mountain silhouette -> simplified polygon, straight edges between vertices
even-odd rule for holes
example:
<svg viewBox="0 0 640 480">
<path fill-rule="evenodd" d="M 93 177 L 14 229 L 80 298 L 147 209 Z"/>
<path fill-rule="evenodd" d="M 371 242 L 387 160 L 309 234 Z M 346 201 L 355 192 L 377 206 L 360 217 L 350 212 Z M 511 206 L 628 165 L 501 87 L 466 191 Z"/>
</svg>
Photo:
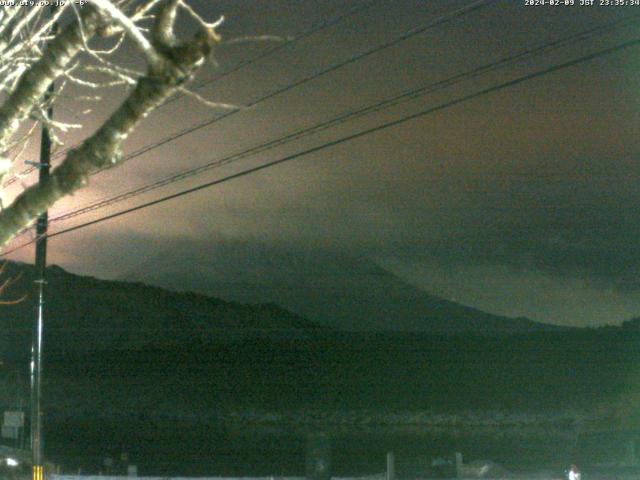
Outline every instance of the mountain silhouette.
<svg viewBox="0 0 640 480">
<path fill-rule="evenodd" d="M 477 333 L 486 334 L 518 333 L 560 328 L 523 318 L 513 318 L 491 314 L 433 295 L 410 284 L 366 258 L 359 258 L 324 250 L 307 250 L 272 246 L 256 243 L 222 243 L 213 248 L 173 248 L 172 252 L 192 252 L 185 254 L 162 255 L 162 259 L 173 258 L 169 263 L 158 258 L 145 261 L 122 279 L 144 281 L 173 290 L 195 291 L 230 301 L 257 303 L 272 302 L 315 322 L 342 330 L 359 331 L 374 331 L 419 332 L 433 334 Z"/>
<path fill-rule="evenodd" d="M 74 275 L 55 265 L 47 269 L 44 340 L 47 351 L 61 352 L 155 348 L 188 345 L 197 342 L 224 342 L 241 340 L 252 336 L 269 337 L 307 335 L 324 328 L 273 304 L 248 305 L 225 301 L 194 293 L 175 292 L 138 283 L 102 280 L 91 277 Z M 3 295 L 7 301 L 27 295 L 23 301 L 2 306 L 0 337 L 0 354 L 24 356 L 29 352 L 37 297 L 34 290 L 35 268 L 31 264 L 7 263 L 3 276 L 15 280 Z"/>
</svg>

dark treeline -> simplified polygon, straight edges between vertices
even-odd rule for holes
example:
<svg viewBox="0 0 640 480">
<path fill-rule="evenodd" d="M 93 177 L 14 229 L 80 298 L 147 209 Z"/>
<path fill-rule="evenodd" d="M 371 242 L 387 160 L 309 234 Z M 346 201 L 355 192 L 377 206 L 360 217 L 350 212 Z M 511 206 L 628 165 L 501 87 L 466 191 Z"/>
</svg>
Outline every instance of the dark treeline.
<svg viewBox="0 0 640 480">
<path fill-rule="evenodd" d="M 256 434 L 249 421 L 233 432 L 220 419 L 221 412 L 351 411 L 378 412 L 508 412 L 550 415 L 569 409 L 590 409 L 638 391 L 640 333 L 621 329 L 598 329 L 499 337 L 460 336 L 438 337 L 403 334 L 348 334 L 329 332 L 300 340 L 248 340 L 232 343 L 201 343 L 188 346 L 49 355 L 46 361 L 47 436 L 51 455 L 72 464 L 82 457 L 90 469 L 109 446 L 115 455 L 120 451 L 130 452 L 150 473 L 167 474 L 178 471 L 191 474 L 299 474 L 304 456 L 304 439 L 282 427 L 275 440 Z M 436 454 L 442 449 L 463 448 L 471 455 L 475 447 L 500 459 L 501 452 L 518 452 L 518 462 L 536 457 L 556 459 L 572 447 L 555 432 L 536 440 L 512 440 L 460 438 L 448 441 L 445 437 L 372 438 L 368 435 L 346 443 L 356 450 L 339 452 L 343 458 L 377 466 L 383 459 L 383 451 L 388 445 Z M 379 447 L 370 458 L 355 448 L 368 442 Z M 349 462 L 343 464 L 342 474 L 364 472 Z"/>
<path fill-rule="evenodd" d="M 187 346 L 55 355 L 47 357 L 48 374 L 52 377 L 74 378 L 85 383 L 120 385 L 124 392 L 133 394 L 136 388 L 152 384 L 154 394 L 184 395 L 204 409 L 209 405 L 271 409 L 316 407 L 333 409 L 434 410 L 447 412 L 480 409 L 504 409 L 539 412 L 578 407 L 585 408 L 618 396 L 636 392 L 640 384 L 640 353 L 637 348 L 640 333 L 624 329 L 584 330 L 541 332 L 525 335 L 483 337 L 471 336 L 436 337 L 408 334 L 388 334 L 318 333 L 316 337 L 285 340 L 253 339 L 231 343 L 193 343 Z"/>
</svg>

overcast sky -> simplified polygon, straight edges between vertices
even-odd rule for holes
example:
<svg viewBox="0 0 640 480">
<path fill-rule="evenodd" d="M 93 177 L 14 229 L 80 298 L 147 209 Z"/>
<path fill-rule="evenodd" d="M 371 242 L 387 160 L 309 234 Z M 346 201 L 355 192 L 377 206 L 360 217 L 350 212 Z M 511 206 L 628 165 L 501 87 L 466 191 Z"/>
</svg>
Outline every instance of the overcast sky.
<svg viewBox="0 0 640 480">
<path fill-rule="evenodd" d="M 367 257 L 423 290 L 490 312 L 567 325 L 596 325 L 616 323 L 640 314 L 640 181 L 640 135 L 640 47 L 634 46 L 499 90 L 244 177 L 49 240 L 49 260 L 73 272 L 118 279 L 137 270 L 138 277 L 152 279 L 167 268 L 194 271 L 205 254 L 221 244 L 265 245 L 296 250 L 320 249 Z M 224 38 L 269 34 L 293 38 L 325 21 L 355 9 L 351 15 L 197 90 L 209 99 L 250 107 L 128 161 L 124 166 L 92 177 L 90 186 L 51 211 L 54 216 L 244 150 L 405 92 L 448 79 L 540 46 L 625 19 L 613 28 L 443 88 L 429 94 L 130 199 L 50 226 L 53 232 L 371 128 L 640 37 L 640 6 L 525 6 L 525 0 L 495 1 L 259 103 L 258 98 L 336 65 L 477 2 L 469 1 L 354 0 L 208 1 L 196 6 L 211 19 L 225 13 Z M 131 139 L 127 148 L 130 153 L 221 113 L 183 97 L 156 111 Z M 196 83 L 217 77 L 276 44 L 264 42 L 221 46 L 216 53 L 217 66 L 206 69 Z M 32 248 L 13 253 L 13 259 L 33 261 Z M 73 114 L 72 101 L 57 113 L 61 119 Z M 111 103 L 105 102 L 97 110 L 108 111 Z"/>
</svg>

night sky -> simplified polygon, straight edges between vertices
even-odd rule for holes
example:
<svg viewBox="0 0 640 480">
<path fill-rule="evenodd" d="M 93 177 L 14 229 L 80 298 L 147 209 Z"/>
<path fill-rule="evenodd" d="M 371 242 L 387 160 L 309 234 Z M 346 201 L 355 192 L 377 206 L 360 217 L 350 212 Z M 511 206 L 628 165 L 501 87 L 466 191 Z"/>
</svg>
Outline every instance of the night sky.
<svg viewBox="0 0 640 480">
<path fill-rule="evenodd" d="M 51 239 L 48 260 L 73 272 L 104 278 L 134 278 L 154 282 L 171 272 L 198 282 L 224 274 L 226 282 L 242 282 L 253 268 L 257 284 L 300 267 L 295 255 L 365 258 L 425 291 L 490 312 L 565 325 L 617 324 L 640 314 L 640 182 L 640 136 L 640 46 L 634 46 L 505 88 L 220 185 Z M 194 5 L 211 20 L 224 13 L 223 39 L 266 34 L 293 37 L 352 9 L 353 14 L 197 90 L 209 99 L 248 108 L 130 160 L 119 168 L 96 175 L 81 193 L 58 204 L 51 212 L 51 217 L 264 143 L 405 92 L 442 81 L 533 48 L 616 22 L 616 27 L 474 77 L 403 103 L 75 218 L 50 225 L 53 232 L 317 146 L 428 109 L 538 71 L 640 38 L 640 6 L 525 6 L 525 0 L 495 1 L 254 105 L 260 98 L 477 2 L 467 1 L 209 0 Z M 197 123 L 224 114 L 182 97 L 155 112 L 129 141 L 127 154 Z M 222 44 L 214 55 L 218 65 L 206 67 L 194 85 L 214 78 L 280 44 L 268 42 Z M 238 256 L 219 255 L 220 249 L 291 252 L 281 261 L 238 262 Z M 81 104 L 69 97 L 57 109 L 58 118 L 71 119 Z M 31 246 L 10 255 L 15 260 L 34 261 Z M 111 92 L 95 111 L 104 115 L 118 95 Z M 90 116 L 85 133 L 96 127 L 98 114 Z M 16 192 L 17 183 L 4 196 Z"/>
</svg>

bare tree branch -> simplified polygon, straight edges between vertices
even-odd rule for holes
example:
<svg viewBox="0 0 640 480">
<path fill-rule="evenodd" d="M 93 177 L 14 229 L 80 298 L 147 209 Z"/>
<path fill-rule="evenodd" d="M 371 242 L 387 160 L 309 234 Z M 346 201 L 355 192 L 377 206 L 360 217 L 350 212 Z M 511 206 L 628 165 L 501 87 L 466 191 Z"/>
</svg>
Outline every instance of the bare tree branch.
<svg viewBox="0 0 640 480">
<path fill-rule="evenodd" d="M 159 13 L 153 29 L 152 45 L 155 55 L 146 56 L 149 62 L 147 74 L 137 80 L 135 87 L 128 97 L 103 125 L 77 148 L 69 151 L 61 165 L 53 171 L 48 180 L 28 188 L 21 193 L 12 204 L 0 212 L 0 245 L 4 245 L 9 240 L 32 220 L 61 198 L 74 192 L 86 184 L 91 171 L 112 167 L 122 161 L 122 144 L 139 122 L 190 79 L 208 56 L 219 39 L 211 25 L 201 21 L 202 28 L 190 40 L 180 43 L 176 42 L 173 32 L 178 1 L 168 0 Z M 33 107 L 33 103 L 43 94 L 51 80 L 63 74 L 73 55 L 83 44 L 80 26 L 76 24 L 55 40 L 57 47 L 50 61 L 43 60 L 39 64 L 38 74 L 27 73 L 21 80 L 22 91 L 14 102 L 10 115 L 0 109 L 0 146 L 12 132 L 12 120 L 28 114 Z M 85 36 L 89 25 L 91 34 L 95 33 L 102 19 L 93 13 L 88 15 L 83 12 Z M 21 97 L 31 95 L 31 104 Z M 108 15 L 114 12 L 105 8 Z"/>
<path fill-rule="evenodd" d="M 0 297 L 5 295 L 7 289 L 21 277 L 21 273 L 20 273 L 14 277 L 10 277 L 5 279 L 0 286 Z M 16 299 L 8 300 L 0 300 L 0 305 L 7 305 L 20 303 L 26 299 L 27 295 L 26 294 Z M 3 275 L 7 264 L 4 262 L 0 267 L 0 277 Z"/>
<path fill-rule="evenodd" d="M 82 28 L 85 34 L 93 35 L 97 29 L 104 21 L 97 11 L 92 8 L 85 8 L 82 13 L 83 27 L 80 26 L 80 22 L 71 24 L 48 44 L 46 51 L 37 63 L 27 69 L 20 79 L 15 89 L 0 109 L 0 152 L 4 151 L 12 136 L 17 130 L 20 124 L 40 101 L 51 83 L 59 76 L 63 74 L 66 68 L 83 45 Z"/>
</svg>

